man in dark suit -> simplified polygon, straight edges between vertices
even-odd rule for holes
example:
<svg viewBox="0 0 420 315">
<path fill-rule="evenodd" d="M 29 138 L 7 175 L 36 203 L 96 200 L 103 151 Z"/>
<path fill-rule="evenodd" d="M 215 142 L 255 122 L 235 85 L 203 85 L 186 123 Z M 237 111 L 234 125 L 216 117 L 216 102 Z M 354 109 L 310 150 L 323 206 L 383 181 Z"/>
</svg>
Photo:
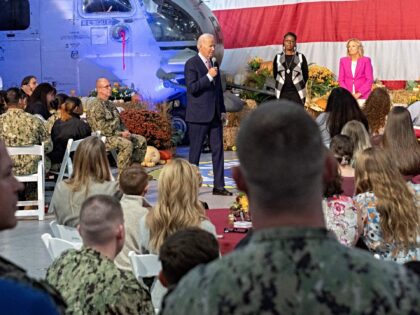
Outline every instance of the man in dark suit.
<svg viewBox="0 0 420 315">
<path fill-rule="evenodd" d="M 209 34 L 202 34 L 199 38 L 197 44 L 198 50 L 198 54 L 187 61 L 185 65 L 185 77 L 187 89 L 187 104 L 186 121 L 188 122 L 190 143 L 189 160 L 192 164 L 199 165 L 201 151 L 205 137 L 208 135 L 212 154 L 212 158 L 214 178 L 214 182 L 213 195 L 233 195 L 224 188 L 224 163 L 223 140 L 223 128 L 222 123 L 225 119 L 226 112 L 223 97 L 223 93 L 220 76 L 217 65 L 213 63 L 212 59 L 215 51 L 215 41 L 213 35 Z"/>
</svg>

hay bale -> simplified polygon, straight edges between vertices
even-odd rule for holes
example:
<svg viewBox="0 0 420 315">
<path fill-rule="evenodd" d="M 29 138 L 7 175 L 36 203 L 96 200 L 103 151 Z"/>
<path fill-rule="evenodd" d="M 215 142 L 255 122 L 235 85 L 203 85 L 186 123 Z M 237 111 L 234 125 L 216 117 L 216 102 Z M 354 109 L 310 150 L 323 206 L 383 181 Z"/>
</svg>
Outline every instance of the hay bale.
<svg viewBox="0 0 420 315">
<path fill-rule="evenodd" d="M 239 131 L 239 127 L 224 127 L 223 134 L 223 142 L 224 150 L 227 151 L 232 150 L 233 147 L 236 146 L 236 139 Z"/>
</svg>

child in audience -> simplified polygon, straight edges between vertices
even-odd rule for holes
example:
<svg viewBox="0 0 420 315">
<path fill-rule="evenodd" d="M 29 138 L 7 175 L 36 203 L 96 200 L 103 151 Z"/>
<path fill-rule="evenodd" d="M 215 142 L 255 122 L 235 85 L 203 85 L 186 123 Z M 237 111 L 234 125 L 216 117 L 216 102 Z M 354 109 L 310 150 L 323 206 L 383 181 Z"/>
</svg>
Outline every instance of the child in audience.
<svg viewBox="0 0 420 315">
<path fill-rule="evenodd" d="M 420 197 L 420 189 L 416 193 L 407 184 L 389 155 L 379 148 L 369 148 L 358 155 L 356 162 L 356 193 L 355 200 L 367 220 L 364 231 L 363 240 L 372 253 L 376 254 L 382 259 L 394 261 L 400 263 L 419 259 L 420 255 L 419 210 L 415 200 Z"/>
<path fill-rule="evenodd" d="M 354 162 L 356 159 L 357 154 L 372 146 L 369 134 L 367 130 L 364 125 L 360 122 L 356 120 L 353 120 L 346 123 L 342 129 L 341 134 L 350 137 L 353 144 L 353 156 L 352 165 L 354 168 Z"/>
<path fill-rule="evenodd" d="M 351 164 L 352 159 L 353 155 L 353 144 L 351 140 L 348 136 L 342 135 L 336 135 L 331 141 L 330 145 L 330 149 L 337 161 L 339 165 L 339 171 L 342 178 L 342 182 L 341 187 L 345 196 L 354 196 L 354 169 Z"/>
<path fill-rule="evenodd" d="M 198 228 L 189 228 L 187 229 L 178 231 L 168 237 L 162 245 L 159 253 L 159 257 L 162 264 L 162 269 L 159 275 L 159 280 L 165 287 L 169 288 L 176 285 L 181 279 L 185 275 L 192 269 L 201 264 L 206 264 L 219 258 L 219 247 L 216 238 L 210 233 Z"/>
<path fill-rule="evenodd" d="M 341 188 L 341 177 L 339 171 L 339 163 L 336 162 L 337 170 L 336 168 L 335 176 L 331 176 L 331 180 L 329 180 L 324 183 L 324 187 L 323 210 L 327 229 L 333 232 L 340 243 L 346 246 L 351 247 L 355 246 L 363 229 L 363 224 L 362 215 L 352 198 L 343 194 L 343 190 Z M 335 136 L 332 140 L 331 145 L 333 145 L 334 141 L 338 136 Z M 333 151 L 328 153 L 332 155 Z"/>
<path fill-rule="evenodd" d="M 145 199 L 144 197 L 148 190 L 148 175 L 142 166 L 133 166 L 123 170 L 119 178 L 120 189 L 123 194 L 119 204 L 121 204 L 124 216 L 124 225 L 126 234 L 125 241 L 122 251 L 118 255 L 115 260 L 115 263 L 118 268 L 126 270 L 131 270 L 131 266 L 128 254 L 131 251 L 140 252 L 139 240 L 140 230 L 140 219 L 150 211 L 145 206 Z"/>
<path fill-rule="evenodd" d="M 73 172 L 70 178 L 60 182 L 56 185 L 50 205 L 50 209 L 55 212 L 57 221 L 60 224 L 68 226 L 75 227 L 79 224 L 79 216 L 82 203 L 90 196 L 99 194 L 110 195 L 114 195 L 118 190 L 118 182 L 111 181 L 111 174 L 106 151 L 104 143 L 97 137 L 91 136 L 82 141 L 75 152 L 73 165 L 74 167 Z"/>
<path fill-rule="evenodd" d="M 406 180 L 411 180 L 418 175 L 420 175 L 420 145 L 416 138 L 411 119 L 410 114 L 406 108 L 401 106 L 395 106 L 389 113 L 383 137 L 383 146 L 386 152 L 391 156 L 392 160 L 396 162 L 398 169 L 402 175 L 406 176 Z"/>
<path fill-rule="evenodd" d="M 368 121 L 370 129 L 371 135 L 375 137 L 383 134 L 386 118 L 392 106 L 391 98 L 386 88 L 378 87 L 373 90 L 366 101 L 363 110 L 362 110 L 366 117 Z"/>
</svg>

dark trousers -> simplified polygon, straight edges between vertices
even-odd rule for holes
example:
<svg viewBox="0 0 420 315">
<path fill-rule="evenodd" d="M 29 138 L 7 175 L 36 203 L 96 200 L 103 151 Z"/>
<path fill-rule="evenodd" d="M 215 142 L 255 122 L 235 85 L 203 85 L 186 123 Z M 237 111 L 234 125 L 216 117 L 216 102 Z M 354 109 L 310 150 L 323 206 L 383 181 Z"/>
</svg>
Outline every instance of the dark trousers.
<svg viewBox="0 0 420 315">
<path fill-rule="evenodd" d="M 209 142 L 211 150 L 214 179 L 214 188 L 224 188 L 225 183 L 224 180 L 224 162 L 223 139 L 223 128 L 221 120 L 216 117 L 209 123 L 188 123 L 190 143 L 189 158 L 189 162 L 198 166 L 202 148 L 206 135 L 209 135 Z"/>
<path fill-rule="evenodd" d="M 294 91 L 282 91 L 280 95 L 280 99 L 286 99 L 294 102 L 300 105 L 304 105 L 305 99 L 302 103 L 302 100 L 299 95 L 297 91 L 296 90 Z"/>
</svg>

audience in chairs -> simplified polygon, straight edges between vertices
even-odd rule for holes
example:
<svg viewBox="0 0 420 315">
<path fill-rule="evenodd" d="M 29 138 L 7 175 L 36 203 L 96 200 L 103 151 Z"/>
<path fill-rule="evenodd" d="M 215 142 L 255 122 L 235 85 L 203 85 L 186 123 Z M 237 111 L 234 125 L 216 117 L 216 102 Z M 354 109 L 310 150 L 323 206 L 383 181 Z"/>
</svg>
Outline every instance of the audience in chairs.
<svg viewBox="0 0 420 315">
<path fill-rule="evenodd" d="M 12 229 L 17 225 L 17 219 L 15 214 L 19 191 L 23 190 L 23 185 L 17 181 L 12 172 L 12 161 L 8 155 L 6 149 L 4 142 L 0 140 L 0 231 Z M 1 281 L 7 280 L 25 287 L 28 294 L 32 291 L 40 297 L 44 296 L 42 300 L 46 300 L 45 293 L 49 296 L 50 303 L 53 302 L 60 314 L 64 314 L 66 305 L 61 296 L 54 288 L 48 285 L 45 281 L 32 279 L 27 274 L 25 270 L 4 258 L 0 256 L 0 277 Z M 2 310 L 7 314 L 7 304 L 1 303 Z M 25 298 L 23 295 L 20 303 L 25 303 Z M 12 292 L 12 288 L 8 287 L 8 293 Z M 10 299 L 5 301 L 11 303 Z M 1 294 L 4 299 L 5 295 Z M 21 290 L 23 294 L 25 292 Z"/>
<path fill-rule="evenodd" d="M 78 228 L 83 241 L 83 246 L 81 250 L 69 250 L 63 253 L 48 269 L 46 278 L 48 282 L 60 292 L 68 305 L 68 314 L 155 314 L 150 298 L 150 294 L 139 284 L 131 271 L 124 271 L 117 268 L 113 262 L 116 256 L 122 249 L 125 237 L 124 220 L 122 209 L 117 199 L 104 195 L 97 195 L 89 198 L 83 203 L 80 215 L 80 223 Z"/>
<path fill-rule="evenodd" d="M 140 226 L 140 221 L 142 217 L 149 213 L 148 204 L 144 197 L 148 189 L 148 175 L 142 167 L 138 166 L 133 166 L 123 170 L 119 178 L 120 189 L 123 194 L 120 202 L 124 215 L 125 220 L 124 225 L 126 233 L 125 243 L 123 248 L 116 258 L 115 263 L 119 269 L 131 270 L 131 264 L 128 255 L 130 251 L 140 252 L 140 246 L 139 235 L 141 235 Z"/>
<path fill-rule="evenodd" d="M 363 240 L 371 252 L 383 259 L 402 263 L 412 260 L 417 260 L 420 256 L 420 229 L 419 204 L 416 205 L 416 198 L 420 198 L 420 185 L 413 185 L 409 187 L 400 173 L 391 157 L 379 148 L 370 148 L 359 154 L 356 163 L 356 193 L 355 200 L 367 220 L 364 231 Z M 418 189 L 414 194 L 413 188 Z"/>
<path fill-rule="evenodd" d="M 50 103 L 55 99 L 56 94 L 56 90 L 53 86 L 48 83 L 42 83 L 37 85 L 35 89 L 30 97 L 29 103 L 25 110 L 27 112 L 31 114 L 35 115 L 41 119 L 45 122 L 51 115 L 50 111 L 51 107 Z"/>
<path fill-rule="evenodd" d="M 58 224 L 74 227 L 79 223 L 79 214 L 82 203 L 90 196 L 98 194 L 113 195 L 118 191 L 118 182 L 111 181 L 111 174 L 104 143 L 97 137 L 91 136 L 82 141 L 75 152 L 73 166 L 73 173 L 69 179 L 60 182 L 56 185 L 50 205 L 50 209 L 55 213 Z"/>
<path fill-rule="evenodd" d="M 411 180 L 418 175 L 420 175 L 420 144 L 417 140 L 414 132 L 410 114 L 407 109 L 401 106 L 394 106 L 389 114 L 383 136 L 383 146 L 385 150 L 396 164 L 401 174 L 405 176 L 407 180 Z M 420 183 L 420 177 L 416 180 Z"/>
<path fill-rule="evenodd" d="M 191 165 L 188 161 L 181 159 L 173 159 L 170 163 L 164 166 L 159 177 L 158 186 L 158 198 L 157 203 L 153 209 L 145 216 L 140 221 L 141 243 L 142 253 L 159 253 L 160 248 L 167 237 L 177 231 L 190 227 L 199 227 L 215 235 L 216 235 L 215 226 L 207 219 L 202 203 L 198 200 L 199 182 L 199 178 L 196 173 L 196 168 Z"/>
<path fill-rule="evenodd" d="M 24 111 L 24 107 L 26 96 L 17 88 L 9 88 L 7 92 L 8 108 L 7 112 L 0 116 L 0 137 L 8 147 L 27 146 L 40 145 L 44 142 L 44 147 L 45 153 L 49 153 L 53 149 L 51 140 L 42 121 L 34 116 Z M 30 155 L 22 156 L 13 156 L 14 167 L 13 170 L 15 175 L 25 175 L 37 173 L 37 167 L 40 156 L 35 157 Z M 45 161 L 45 170 L 48 171 L 50 167 L 50 162 L 47 158 Z"/>
<path fill-rule="evenodd" d="M 331 138 L 338 134 L 340 134 L 343 127 L 348 121 L 355 120 L 360 121 L 365 126 L 366 130 L 369 130 L 368 121 L 359 106 L 357 101 L 350 92 L 343 88 L 339 87 L 332 90 L 327 102 L 326 111 L 322 113 L 316 118 L 321 134 L 324 145 L 328 148 Z"/>
<path fill-rule="evenodd" d="M 65 102 L 61 105 L 60 112 L 60 118 L 55 121 L 51 131 L 51 136 L 53 143 L 53 151 L 47 155 L 51 159 L 52 169 L 58 170 L 64 156 L 67 145 L 69 139 L 77 140 L 85 138 L 91 135 L 92 132 L 90 126 L 86 123 L 73 115 L 74 109 L 77 107 L 81 106 L 81 102 L 79 98 L 75 97 L 68 97 Z"/>
<path fill-rule="evenodd" d="M 376 260 L 370 254 L 344 247 L 326 231 L 322 209 L 322 181 L 324 166 L 328 169 L 335 168 L 326 158 L 317 125 L 304 109 L 286 101 L 274 101 L 262 104 L 243 121 L 237 139 L 238 154 L 240 165 L 233 169 L 233 175 L 239 189 L 247 193 L 253 218 L 254 231 L 249 243 L 242 248 L 221 259 L 196 268 L 186 275 L 166 298 L 162 314 L 251 314 L 268 313 L 272 314 L 371 313 L 408 314 L 417 312 L 420 306 L 419 297 L 420 279 L 402 266 Z"/>
</svg>

